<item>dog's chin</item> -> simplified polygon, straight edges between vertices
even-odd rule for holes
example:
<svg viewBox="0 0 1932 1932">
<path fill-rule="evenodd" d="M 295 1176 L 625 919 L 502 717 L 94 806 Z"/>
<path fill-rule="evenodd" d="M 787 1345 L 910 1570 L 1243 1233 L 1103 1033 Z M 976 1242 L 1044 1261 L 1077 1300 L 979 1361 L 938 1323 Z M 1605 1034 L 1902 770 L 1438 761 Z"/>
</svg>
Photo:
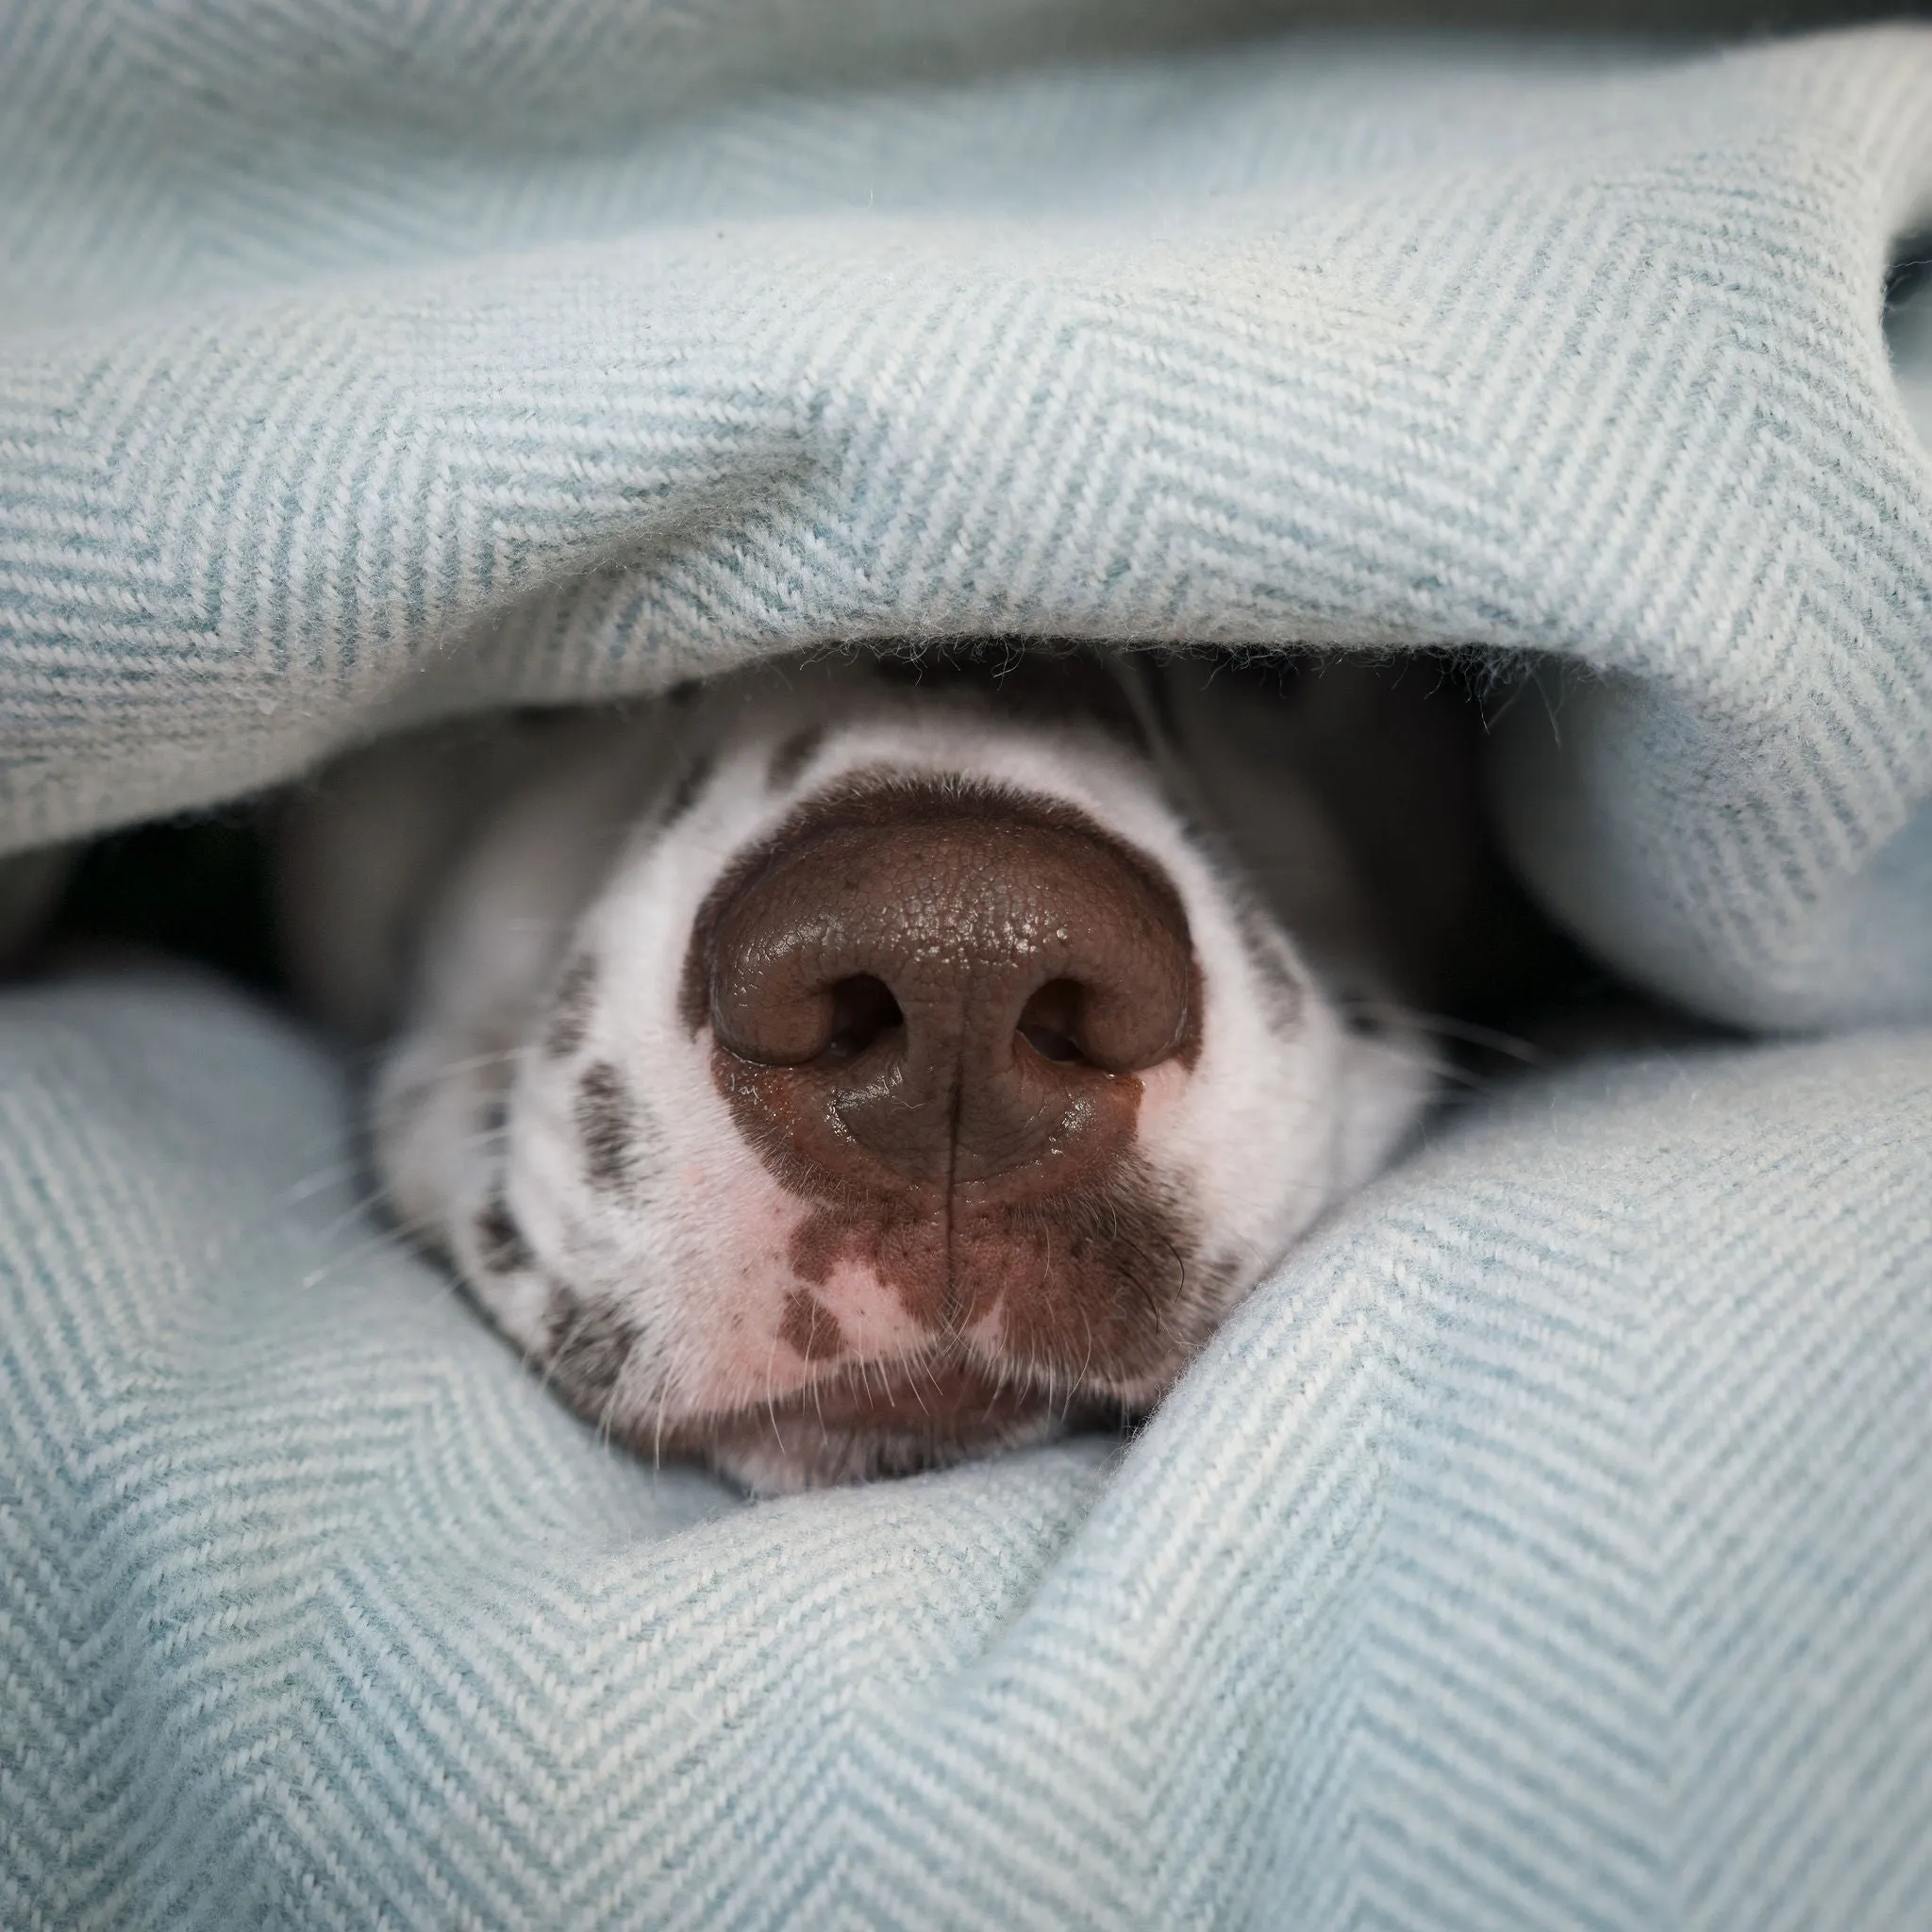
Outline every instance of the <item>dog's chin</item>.
<svg viewBox="0 0 1932 1932">
<path fill-rule="evenodd" d="M 998 1451 L 1033 1446 L 1085 1429 L 1121 1427 L 1132 1418 L 1119 1402 L 1032 1387 L 968 1366 L 933 1367 L 863 1364 L 784 1400 L 694 1422 L 679 1431 L 680 1441 L 720 1474 L 756 1494 L 775 1495 L 939 1470 Z"/>
</svg>

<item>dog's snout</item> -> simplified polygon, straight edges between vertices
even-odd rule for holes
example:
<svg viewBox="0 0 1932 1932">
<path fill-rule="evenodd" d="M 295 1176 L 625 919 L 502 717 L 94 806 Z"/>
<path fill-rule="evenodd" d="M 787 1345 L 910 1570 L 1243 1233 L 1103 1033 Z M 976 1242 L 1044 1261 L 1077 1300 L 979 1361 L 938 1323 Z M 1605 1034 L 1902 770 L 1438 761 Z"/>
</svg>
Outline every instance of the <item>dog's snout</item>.
<svg viewBox="0 0 1932 1932">
<path fill-rule="evenodd" d="M 887 790 L 856 808 L 793 826 L 730 887 L 711 924 L 705 1003 L 717 1042 L 758 1085 L 766 1115 L 798 1156 L 836 1179 L 877 1177 L 876 1162 L 904 1181 L 952 1186 L 1008 1177 L 1074 1181 L 1132 1131 L 1124 1080 L 1185 1050 L 1192 1022 L 1192 955 L 1185 915 L 1174 889 L 1150 862 L 1066 809 L 1010 799 L 941 797 Z"/>
</svg>

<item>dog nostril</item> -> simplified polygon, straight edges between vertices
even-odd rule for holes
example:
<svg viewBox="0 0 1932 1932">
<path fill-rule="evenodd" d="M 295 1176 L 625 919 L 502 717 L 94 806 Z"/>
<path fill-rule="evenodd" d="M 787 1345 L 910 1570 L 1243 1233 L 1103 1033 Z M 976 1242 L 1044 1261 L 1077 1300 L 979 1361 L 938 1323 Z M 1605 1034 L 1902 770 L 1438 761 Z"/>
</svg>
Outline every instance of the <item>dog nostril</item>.
<svg viewBox="0 0 1932 1932">
<path fill-rule="evenodd" d="M 904 1016 L 897 1001 L 883 981 L 867 974 L 842 979 L 832 987 L 832 1031 L 823 1058 L 836 1061 L 855 1059 L 895 1030 L 903 1031 Z"/>
<path fill-rule="evenodd" d="M 880 1166 L 919 1184 L 969 1185 L 1010 1175 L 1014 1187 L 1061 1188 L 1130 1139 L 1140 1089 L 1129 1078 L 1188 1051 L 1197 1023 L 1191 943 L 1177 892 L 1156 866 L 1068 810 L 1006 794 L 912 791 L 895 782 L 831 798 L 724 874 L 693 924 L 681 1007 L 693 1034 L 708 1020 L 716 1077 L 767 1136 L 834 1178 L 877 1184 Z"/>
<path fill-rule="evenodd" d="M 1091 1064 L 1079 1042 L 1081 988 L 1072 979 L 1058 979 L 1040 989 L 1028 999 L 1018 1019 L 1015 1031 L 1036 1053 L 1051 1062 Z"/>
<path fill-rule="evenodd" d="M 1032 1024 L 1023 1024 L 1015 1030 L 1042 1058 L 1058 1063 L 1084 1062 L 1085 1058 L 1068 1036 L 1049 1028 Z"/>
</svg>

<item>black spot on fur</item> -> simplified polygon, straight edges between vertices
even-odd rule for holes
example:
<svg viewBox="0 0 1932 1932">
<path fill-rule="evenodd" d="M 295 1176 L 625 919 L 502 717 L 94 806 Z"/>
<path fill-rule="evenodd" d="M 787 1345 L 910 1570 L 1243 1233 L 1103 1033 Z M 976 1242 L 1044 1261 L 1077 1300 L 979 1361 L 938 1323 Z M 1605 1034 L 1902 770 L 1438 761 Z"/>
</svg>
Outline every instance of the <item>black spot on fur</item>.
<svg viewBox="0 0 1932 1932">
<path fill-rule="evenodd" d="M 1221 1313 L 1232 1305 L 1242 1275 L 1249 1266 L 1239 1254 L 1226 1254 L 1204 1258 L 1197 1263 L 1191 1288 L 1195 1302 L 1207 1309 L 1210 1320 L 1218 1320 Z"/>
<path fill-rule="evenodd" d="M 616 1308 L 607 1303 L 583 1303 L 559 1284 L 552 1282 L 546 1307 L 547 1348 L 545 1374 L 564 1397 L 579 1409 L 597 1415 L 606 1406 L 638 1341 L 638 1329 Z"/>
<path fill-rule="evenodd" d="M 491 1274 L 508 1274 L 530 1267 L 534 1257 L 526 1241 L 500 1190 L 493 1192 L 476 1219 L 475 1231 L 482 1263 Z"/>
<path fill-rule="evenodd" d="M 484 1136 L 494 1136 L 502 1131 L 507 1122 L 508 1105 L 506 1098 L 500 1092 L 486 1099 L 478 1112 L 478 1130 Z"/>
<path fill-rule="evenodd" d="M 544 1041 L 545 1052 L 554 1058 L 565 1058 L 581 1047 L 587 1033 L 597 976 L 594 959 L 587 954 L 579 954 L 572 960 L 561 978 L 555 996 Z"/>
<path fill-rule="evenodd" d="M 824 727 L 816 724 L 803 727 L 787 737 L 774 751 L 767 771 L 767 786 L 774 791 L 783 790 L 791 783 L 810 761 L 824 741 Z"/>
<path fill-rule="evenodd" d="M 701 794 L 711 774 L 714 760 L 708 752 L 699 755 L 684 772 L 670 794 L 662 816 L 659 822 L 660 829 L 672 826 L 690 811 Z"/>
<path fill-rule="evenodd" d="M 1259 979 L 1271 1024 L 1278 1033 L 1286 1033 L 1298 1027 L 1303 1020 L 1306 991 L 1256 908 L 1244 905 L 1238 908 L 1238 918 L 1245 951 Z"/>
<path fill-rule="evenodd" d="M 614 1064 L 600 1060 L 586 1071 L 579 1084 L 575 1111 L 576 1127 L 584 1148 L 587 1178 L 592 1187 L 608 1191 L 623 1187 L 631 1175 L 636 1122 L 634 1106 L 626 1085 Z"/>
</svg>

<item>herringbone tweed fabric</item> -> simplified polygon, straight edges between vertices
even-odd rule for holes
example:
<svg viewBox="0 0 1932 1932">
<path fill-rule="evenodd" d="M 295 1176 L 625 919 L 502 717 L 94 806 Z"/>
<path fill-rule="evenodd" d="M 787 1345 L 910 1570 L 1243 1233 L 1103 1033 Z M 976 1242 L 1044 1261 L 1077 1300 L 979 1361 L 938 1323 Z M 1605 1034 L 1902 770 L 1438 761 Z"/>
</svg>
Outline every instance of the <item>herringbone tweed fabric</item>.
<svg viewBox="0 0 1932 1932">
<path fill-rule="evenodd" d="M 0 850 L 237 792 L 404 718 L 484 703 L 641 691 L 765 649 L 817 641 L 1018 632 L 1133 641 L 1491 644 L 1593 674 L 1520 705 L 1505 791 L 1522 860 L 1573 924 L 1629 970 L 1722 1017 L 1777 1026 L 1932 1018 L 1932 473 L 1888 365 L 1879 298 L 1888 254 L 1932 215 L 1932 30 L 1865 31 L 1698 58 L 1287 42 L 844 94 L 758 92 L 829 23 L 936 18 L 908 0 L 710 0 L 676 15 L 619 0 L 361 6 L 351 0 L 0 0 Z M 1048 0 L 970 0 L 948 12 L 953 39 L 1024 49 L 1057 13 Z"/>
<path fill-rule="evenodd" d="M 909 1483 L 746 1508 L 699 1475 L 633 1463 L 573 1422 L 452 1293 L 362 1215 L 347 1083 L 312 1042 L 197 981 L 99 982 L 0 1002 L 0 1924 L 4 1926 L 1914 1926 L 1932 1907 L 1932 468 L 1907 417 L 1932 389 L 1932 325 L 1900 326 L 1896 382 L 1879 315 L 1885 261 L 1932 218 L 1932 32 L 1902 28 L 1718 54 L 1290 41 L 1095 65 L 1110 35 L 1152 44 L 1205 10 L 1155 0 L 708 0 L 675 10 L 610 0 L 0 0 L 0 850 L 239 792 L 402 720 L 487 704 L 639 692 L 779 646 L 993 633 L 1260 643 L 1491 644 L 1538 669 L 1501 726 L 1501 802 L 1524 866 L 1572 923 L 1635 974 L 1734 1021 L 1908 1029 L 1573 1069 L 1472 1107 L 1290 1259 L 1129 1448 L 1078 1444 Z"/>
<path fill-rule="evenodd" d="M 1331 1223 L 1241 1315 L 1130 1450 L 1078 1444 L 929 1478 L 745 1508 L 693 1474 L 637 1466 L 568 1417 L 426 1265 L 367 1241 L 344 1198 L 341 1084 L 307 1043 L 210 991 L 94 986 L 17 998 L 0 1029 L 0 1495 L 7 1591 L 0 1611 L 0 1921 L 10 1928 L 158 1925 L 1136 1927 L 1916 1927 L 1932 1888 L 1932 1034 L 1740 1050 L 1569 1075 L 1470 1119 Z"/>
</svg>

